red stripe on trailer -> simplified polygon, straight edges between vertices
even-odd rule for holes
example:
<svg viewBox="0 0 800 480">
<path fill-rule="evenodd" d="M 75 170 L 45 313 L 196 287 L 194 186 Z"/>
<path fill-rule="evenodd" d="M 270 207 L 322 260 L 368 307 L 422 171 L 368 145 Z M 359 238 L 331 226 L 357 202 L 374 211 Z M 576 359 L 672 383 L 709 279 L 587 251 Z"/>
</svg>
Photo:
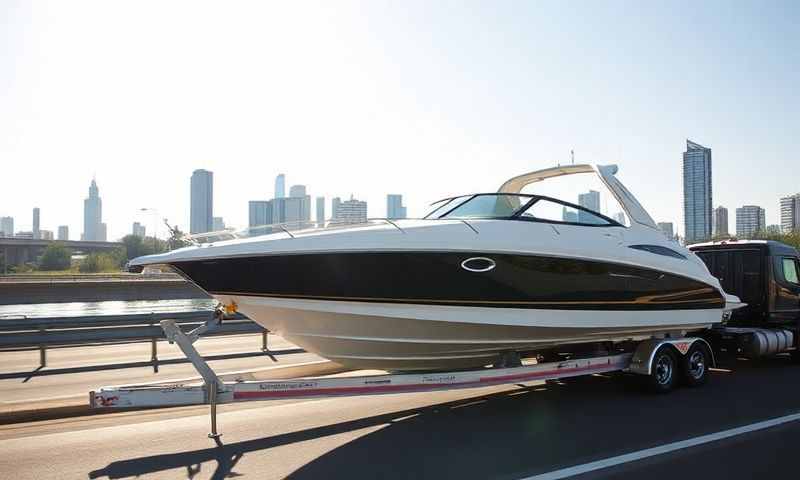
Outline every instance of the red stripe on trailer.
<svg viewBox="0 0 800 480">
<path fill-rule="evenodd" d="M 398 393 L 459 387 L 490 385 L 533 380 L 551 376 L 555 374 L 562 374 L 588 372 L 599 370 L 607 370 L 611 367 L 623 367 L 624 363 L 613 364 L 609 361 L 608 363 L 571 368 L 566 368 L 536 372 L 514 374 L 494 377 L 482 377 L 477 380 L 449 383 L 425 383 L 343 387 L 327 387 L 303 389 L 295 389 L 271 391 L 235 391 L 233 396 L 235 400 L 243 399 L 301 397 L 323 395 L 342 395 L 368 393 Z"/>
</svg>

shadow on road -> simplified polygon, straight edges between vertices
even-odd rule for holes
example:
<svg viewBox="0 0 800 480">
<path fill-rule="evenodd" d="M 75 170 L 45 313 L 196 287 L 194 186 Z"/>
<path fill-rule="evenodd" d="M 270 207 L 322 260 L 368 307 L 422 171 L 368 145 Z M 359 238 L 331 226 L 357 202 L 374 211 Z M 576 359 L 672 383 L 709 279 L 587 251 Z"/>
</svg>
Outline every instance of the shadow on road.
<svg viewBox="0 0 800 480">
<path fill-rule="evenodd" d="M 377 426 L 384 427 L 340 446 L 304 464 L 292 473 L 291 478 L 427 478 L 517 478 L 691 437 L 795 411 L 800 384 L 794 380 L 799 369 L 781 358 L 768 362 L 734 362 L 723 367 L 735 369 L 737 373 L 716 372 L 701 395 L 689 388 L 680 389 L 669 395 L 649 395 L 641 390 L 633 377 L 619 374 L 584 377 L 468 398 L 417 409 L 410 409 L 200 450 L 117 461 L 89 473 L 89 478 L 126 478 L 175 469 L 186 469 L 187 479 L 196 476 L 206 462 L 216 462 L 213 480 L 239 476 L 234 467 L 244 455 Z"/>
</svg>

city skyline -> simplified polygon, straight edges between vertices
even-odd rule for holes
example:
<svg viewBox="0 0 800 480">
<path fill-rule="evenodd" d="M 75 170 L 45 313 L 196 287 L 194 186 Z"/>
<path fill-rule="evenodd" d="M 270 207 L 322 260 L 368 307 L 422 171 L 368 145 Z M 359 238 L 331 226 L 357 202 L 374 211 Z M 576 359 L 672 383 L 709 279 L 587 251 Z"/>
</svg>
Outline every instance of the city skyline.
<svg viewBox="0 0 800 480">
<path fill-rule="evenodd" d="M 789 60 L 798 47 L 797 2 L 728 4 L 712 1 L 696 4 L 592 4 L 579 16 L 570 4 L 476 4 L 455 19 L 446 7 L 437 4 L 325 6 L 311 18 L 300 4 L 260 5 L 222 10 L 196 4 L 189 22 L 181 5 L 128 8 L 112 2 L 101 5 L 24 2 L 6 11 L 8 54 L 1 58 L 0 153 L 8 178 L 27 180 L 8 184 L 0 194 L 0 215 L 15 217 L 19 231 L 32 231 L 31 207 L 41 207 L 43 229 L 68 224 L 75 238 L 82 232 L 81 201 L 92 173 L 102 180 L 104 217 L 109 223 L 108 239 L 123 237 L 134 219 L 151 226 L 150 215 L 136 213 L 143 207 L 157 208 L 160 216 L 188 232 L 188 173 L 199 165 L 215 172 L 215 213 L 232 226 L 247 225 L 247 200 L 272 196 L 274 174 L 284 171 L 314 187 L 313 194 L 354 194 L 368 202 L 371 216 L 382 216 L 386 192 L 407 192 L 408 216 L 422 216 L 430 202 L 452 195 L 495 190 L 503 181 L 518 174 L 569 162 L 572 149 L 577 163 L 618 163 L 620 178 L 657 220 L 672 221 L 683 236 L 682 177 L 676 162 L 686 136 L 714 147 L 714 205 L 742 206 L 741 188 L 747 190 L 746 202 L 764 206 L 769 224 L 780 224 L 777 197 L 798 193 L 795 173 L 800 73 Z M 407 24 L 417 25 L 425 34 L 409 43 Z M 207 37 L 209 24 L 221 32 L 216 39 Z M 174 37 L 174 24 L 183 25 L 181 39 Z M 613 33 L 596 29 L 601 24 L 616 26 Z"/>
</svg>

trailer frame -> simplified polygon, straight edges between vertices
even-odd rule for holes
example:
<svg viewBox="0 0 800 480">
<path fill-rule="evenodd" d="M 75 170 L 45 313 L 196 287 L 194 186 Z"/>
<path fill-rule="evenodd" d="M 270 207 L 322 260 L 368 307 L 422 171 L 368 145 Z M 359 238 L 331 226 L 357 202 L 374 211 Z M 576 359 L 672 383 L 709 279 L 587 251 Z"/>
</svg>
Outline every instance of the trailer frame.
<svg viewBox="0 0 800 480">
<path fill-rule="evenodd" d="M 218 441 L 220 436 L 217 425 L 217 405 L 236 402 L 363 395 L 374 395 L 464 389 L 538 381 L 547 381 L 586 375 L 625 371 L 644 376 L 655 376 L 654 360 L 658 352 L 666 348 L 676 359 L 686 355 L 698 341 L 705 346 L 710 355 L 710 366 L 714 366 L 713 351 L 705 340 L 699 337 L 655 338 L 639 342 L 634 352 L 609 353 L 545 363 L 523 364 L 507 367 L 445 372 L 397 373 L 344 377 L 313 377 L 284 380 L 223 382 L 192 344 L 203 334 L 212 331 L 221 324 L 223 316 L 221 311 L 213 319 L 185 334 L 172 319 L 160 321 L 169 343 L 176 343 L 200 375 L 202 382 L 168 382 L 156 384 L 103 387 L 89 393 L 89 402 L 92 409 L 142 408 L 209 404 L 210 430 L 208 437 Z"/>
</svg>

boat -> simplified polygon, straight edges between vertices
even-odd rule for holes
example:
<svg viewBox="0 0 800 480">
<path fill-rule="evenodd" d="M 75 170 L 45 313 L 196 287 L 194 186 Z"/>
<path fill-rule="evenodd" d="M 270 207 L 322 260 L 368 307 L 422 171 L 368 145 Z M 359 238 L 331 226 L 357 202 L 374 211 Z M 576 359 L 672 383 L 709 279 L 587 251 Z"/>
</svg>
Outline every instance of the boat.
<svg viewBox="0 0 800 480">
<path fill-rule="evenodd" d="M 728 295 L 696 255 L 664 235 L 647 212 L 616 177 L 617 166 L 565 165 L 520 175 L 505 182 L 498 191 L 448 198 L 432 205 L 432 211 L 422 219 L 372 220 L 365 223 L 297 229 L 284 225 L 270 227 L 272 233 L 249 237 L 231 234 L 208 235 L 210 241 L 164 253 L 136 258 L 130 264 L 133 271 L 149 265 L 167 265 L 221 302 L 296 345 L 347 367 L 396 371 L 440 371 L 498 365 L 520 353 L 524 355 L 574 344 L 620 344 L 654 337 L 681 336 L 721 323 L 725 307 L 739 300 Z M 547 196 L 521 193 L 524 187 L 561 176 L 594 173 L 625 212 L 625 223 L 582 206 Z"/>
</svg>

